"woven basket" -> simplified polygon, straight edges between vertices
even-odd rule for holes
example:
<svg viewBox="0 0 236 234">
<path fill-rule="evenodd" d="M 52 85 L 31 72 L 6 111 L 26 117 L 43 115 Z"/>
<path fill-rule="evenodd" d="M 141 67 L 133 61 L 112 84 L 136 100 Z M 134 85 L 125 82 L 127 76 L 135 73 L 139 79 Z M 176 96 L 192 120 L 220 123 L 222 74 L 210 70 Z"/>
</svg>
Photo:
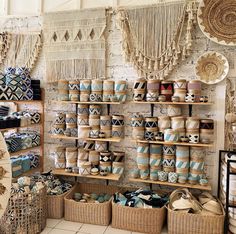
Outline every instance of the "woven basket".
<svg viewBox="0 0 236 234">
<path fill-rule="evenodd" d="M 47 195 L 47 218 L 58 219 L 64 217 L 64 197 L 70 192 L 71 192 L 74 187 L 73 187 L 68 191 L 60 195 Z"/>
<path fill-rule="evenodd" d="M 78 192 L 81 193 L 107 193 L 111 195 L 119 191 L 118 187 L 113 186 L 109 186 L 98 184 L 77 184 L 70 192 L 70 193 L 65 196 L 65 220 L 71 221 L 75 222 L 86 223 L 101 225 L 109 225 L 109 224 L 111 220 L 111 200 L 107 202 L 101 203 L 82 203 L 72 200 L 74 193 Z"/>
<path fill-rule="evenodd" d="M 161 208 L 146 209 L 144 208 L 134 208 L 120 205 L 113 202 L 112 203 L 112 227 L 114 228 L 123 229 L 136 232 L 149 233 L 157 234 L 161 233 L 162 227 L 165 220 L 166 214 L 166 209 L 164 206 Z"/>
<path fill-rule="evenodd" d="M 168 234 L 182 234 L 186 233 L 191 234 L 223 234 L 224 232 L 224 224 L 225 214 L 221 215 L 204 215 L 187 213 L 176 211 L 171 210 L 168 205 Z M 222 210 L 224 210 L 223 207 Z"/>
<path fill-rule="evenodd" d="M 7 208 L 3 216 L 0 221 L 0 234 L 17 234 L 26 233 L 35 234 L 40 233 L 45 228 L 46 224 L 46 189 L 44 188 L 37 193 L 16 193 L 12 194 L 9 200 Z"/>
</svg>

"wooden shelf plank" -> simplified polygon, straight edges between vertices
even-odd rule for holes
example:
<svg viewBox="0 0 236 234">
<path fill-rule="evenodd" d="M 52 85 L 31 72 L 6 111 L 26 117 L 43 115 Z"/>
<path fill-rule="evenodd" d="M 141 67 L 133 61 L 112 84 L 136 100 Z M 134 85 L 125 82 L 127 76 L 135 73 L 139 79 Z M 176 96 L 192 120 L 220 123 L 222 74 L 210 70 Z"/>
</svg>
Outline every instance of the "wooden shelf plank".
<svg viewBox="0 0 236 234">
<path fill-rule="evenodd" d="M 33 150 L 38 150 L 42 147 L 40 146 L 35 146 L 37 147 L 33 147 L 25 149 L 15 152 L 10 153 L 11 158 L 13 156 L 14 156 L 26 153 Z"/>
<path fill-rule="evenodd" d="M 39 124 L 33 124 L 26 126 L 15 127 L 0 129 L 0 131 L 1 131 L 16 130 L 26 128 L 33 127 L 37 127 L 41 126 L 41 123 L 37 123 Z"/>
<path fill-rule="evenodd" d="M 196 143 L 198 144 L 183 142 L 171 142 L 159 141 L 155 141 L 139 140 L 132 140 L 133 142 L 142 143 L 158 144 L 167 145 L 178 145 L 187 146 L 202 147 L 213 147 L 213 144 L 208 144 Z"/>
<path fill-rule="evenodd" d="M 132 103 L 141 104 L 152 104 L 167 105 L 171 104 L 176 105 L 193 105 L 206 106 L 213 105 L 213 103 L 207 102 L 208 103 L 197 102 L 193 103 L 183 102 L 155 102 L 139 101 L 131 101 Z"/>
<path fill-rule="evenodd" d="M 129 181 L 133 182 L 144 183 L 155 184 L 169 186 L 176 187 L 180 187 L 196 189 L 203 190 L 211 191 L 211 186 L 209 185 L 204 186 L 197 184 L 199 185 L 194 185 L 186 183 L 187 184 L 173 183 L 158 181 L 148 180 L 138 179 L 130 178 Z"/>
<path fill-rule="evenodd" d="M 87 101 L 89 102 L 74 101 L 65 101 L 53 100 L 53 102 L 61 103 L 66 104 L 108 104 L 115 105 L 124 104 L 124 102 L 91 102 Z"/>
<path fill-rule="evenodd" d="M 41 103 L 44 101 L 42 100 L 0 100 L 1 103 L 5 102 L 9 102 L 19 104 L 30 104 Z"/>
<path fill-rule="evenodd" d="M 97 141 L 112 142 L 120 142 L 121 140 L 121 138 L 82 138 L 74 137 L 70 137 L 63 135 L 55 135 L 51 134 L 51 138 L 57 139 L 61 139 L 76 140 L 88 140 Z"/>
<path fill-rule="evenodd" d="M 96 175 L 82 175 L 75 173 L 71 173 L 67 172 L 66 173 L 64 169 L 55 169 L 51 172 L 56 175 L 67 176 L 80 177 L 92 179 L 110 180 L 117 181 L 120 179 L 121 175 L 117 174 L 110 174 L 106 176 Z"/>
<path fill-rule="evenodd" d="M 12 177 L 12 179 L 16 179 L 20 177 L 30 175 L 36 172 L 42 172 L 42 168 L 41 167 L 37 167 L 37 168 L 30 169 L 30 170 L 21 174 L 21 175 L 16 177 Z"/>
</svg>

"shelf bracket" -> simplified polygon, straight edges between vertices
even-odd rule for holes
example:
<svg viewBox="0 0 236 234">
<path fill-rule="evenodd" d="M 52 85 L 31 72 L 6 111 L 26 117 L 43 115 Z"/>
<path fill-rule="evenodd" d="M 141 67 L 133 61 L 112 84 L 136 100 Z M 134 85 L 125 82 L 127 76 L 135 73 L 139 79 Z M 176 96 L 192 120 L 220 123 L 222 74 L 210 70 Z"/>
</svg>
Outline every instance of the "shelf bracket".
<svg viewBox="0 0 236 234">
<path fill-rule="evenodd" d="M 189 106 L 189 117 L 192 117 L 192 109 L 193 107 L 191 103 Z"/>
<path fill-rule="evenodd" d="M 154 113 L 154 104 L 151 104 L 151 117 L 153 117 Z"/>
<path fill-rule="evenodd" d="M 107 104 L 107 114 L 110 115 L 110 104 Z"/>
</svg>

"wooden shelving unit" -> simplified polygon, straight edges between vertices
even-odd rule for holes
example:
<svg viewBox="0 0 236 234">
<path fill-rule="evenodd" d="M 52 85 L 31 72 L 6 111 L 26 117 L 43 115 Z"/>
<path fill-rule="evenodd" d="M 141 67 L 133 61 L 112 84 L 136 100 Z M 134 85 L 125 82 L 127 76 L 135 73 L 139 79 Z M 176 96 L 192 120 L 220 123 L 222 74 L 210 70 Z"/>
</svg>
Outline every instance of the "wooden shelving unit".
<svg viewBox="0 0 236 234">
<path fill-rule="evenodd" d="M 10 153 L 10 156 L 14 156 L 21 155 L 30 151 L 39 150 L 41 149 L 41 146 L 35 146 L 37 147 L 33 147 L 29 148 L 14 152 Z"/>
<path fill-rule="evenodd" d="M 133 182 L 142 183 L 155 184 L 167 186 L 177 187 L 181 187 L 195 189 L 210 191 L 211 191 L 211 186 L 209 185 L 204 186 L 202 185 L 196 184 L 198 185 L 194 185 L 187 183 L 183 184 L 177 183 L 173 183 L 158 181 L 149 180 L 139 179 L 130 178 L 129 181 Z"/>
<path fill-rule="evenodd" d="M 139 101 L 132 101 L 132 103 L 141 104 L 150 104 L 169 105 L 173 104 L 174 105 L 187 105 L 202 106 L 206 106 L 213 105 L 213 103 L 209 102 L 203 103 L 205 102 L 192 102 L 194 103 L 186 102 L 155 102 Z"/>
<path fill-rule="evenodd" d="M 120 179 L 121 175 L 117 174 L 110 174 L 106 176 L 96 175 L 81 175 L 81 174 L 65 172 L 65 170 L 63 169 L 54 169 L 52 172 L 53 174 L 58 175 L 64 176 L 81 177 L 85 178 L 94 179 L 107 180 L 118 181 Z"/>
<path fill-rule="evenodd" d="M 44 158 L 44 98 L 45 96 L 44 89 L 41 89 L 41 95 L 42 99 L 40 100 L 0 100 L 1 103 L 14 103 L 16 111 L 20 110 L 19 109 L 19 105 L 38 105 L 39 107 L 39 111 L 41 115 L 41 119 L 39 124 L 33 124 L 26 126 L 10 128 L 0 129 L 0 131 L 8 131 L 13 130 L 17 131 L 21 129 L 39 127 L 40 129 L 40 146 L 33 147 L 22 150 L 16 152 L 10 153 L 10 156 L 20 156 L 20 155 L 31 151 L 38 150 L 40 151 L 40 160 L 39 167 L 31 170 L 21 175 L 21 176 L 25 175 L 29 175 L 37 171 L 43 172 Z"/>
<path fill-rule="evenodd" d="M 117 105 L 124 104 L 126 103 L 120 102 L 91 102 L 87 101 L 89 102 L 74 101 L 63 101 L 53 100 L 53 102 L 55 102 L 65 104 L 96 104 L 105 105 L 103 104 L 108 105 Z"/>
<path fill-rule="evenodd" d="M 142 143 L 158 144 L 165 145 L 174 145 L 187 146 L 202 147 L 211 147 L 214 145 L 212 144 L 208 144 L 196 143 L 198 144 L 183 142 L 171 142 L 159 141 L 155 141 L 139 140 L 132 140 L 133 142 Z"/>
<path fill-rule="evenodd" d="M 0 131 L 5 131 L 14 130 L 18 130 L 26 128 L 36 127 L 40 127 L 41 125 L 41 123 L 37 123 L 39 124 L 33 124 L 25 126 L 15 127 L 8 128 L 0 129 Z"/>
<path fill-rule="evenodd" d="M 120 142 L 121 140 L 121 138 L 84 138 L 74 137 L 70 137 L 62 135 L 53 135 L 52 133 L 51 138 L 58 139 L 74 140 L 84 140 L 97 141 L 112 142 Z"/>
</svg>

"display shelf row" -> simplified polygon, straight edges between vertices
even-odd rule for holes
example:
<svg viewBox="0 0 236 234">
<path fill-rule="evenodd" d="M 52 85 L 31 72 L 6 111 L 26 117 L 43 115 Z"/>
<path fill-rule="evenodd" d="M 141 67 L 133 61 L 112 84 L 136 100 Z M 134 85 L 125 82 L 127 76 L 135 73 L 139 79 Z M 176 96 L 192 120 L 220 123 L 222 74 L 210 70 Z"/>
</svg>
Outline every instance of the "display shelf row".
<svg viewBox="0 0 236 234">
<path fill-rule="evenodd" d="M 13 179 L 13 180 L 18 178 L 21 177 L 34 174 L 36 172 L 42 172 L 43 170 L 43 168 L 42 167 L 39 167 L 31 169 L 28 171 L 23 173 L 19 176 L 11 178 Z"/>
<path fill-rule="evenodd" d="M 121 175 L 119 174 L 108 174 L 107 176 L 95 175 L 83 175 L 75 173 L 65 172 L 65 170 L 63 169 L 55 169 L 51 172 L 55 175 L 68 176 L 77 177 L 81 177 L 85 178 L 94 179 L 107 180 L 118 181 L 120 179 Z"/>
<path fill-rule="evenodd" d="M 25 149 L 14 152 L 11 152 L 10 154 L 11 158 L 13 156 L 15 156 L 26 153 L 33 150 L 37 150 L 41 149 L 41 146 L 35 146 L 37 147 L 32 147 Z"/>
<path fill-rule="evenodd" d="M 172 142 L 158 141 L 154 141 L 140 140 L 136 140 L 132 139 L 131 141 L 138 143 L 145 143 L 154 144 L 169 145 L 178 145 L 187 146 L 202 147 L 213 147 L 213 144 L 209 144 L 197 143 L 179 142 Z"/>
<path fill-rule="evenodd" d="M 9 102 L 19 104 L 32 104 L 39 103 L 43 103 L 43 100 L 0 100 L 1 103 L 5 102 Z"/>
<path fill-rule="evenodd" d="M 34 127 L 38 127 L 42 125 L 42 123 L 37 123 L 39 124 L 33 124 L 25 126 L 16 127 L 12 127 L 8 128 L 0 129 L 0 131 L 3 131 L 16 130 L 27 128 Z"/>
<path fill-rule="evenodd" d="M 117 105 L 129 103 L 140 104 L 149 104 L 166 105 L 188 105 L 205 106 L 209 106 L 215 104 L 210 102 L 203 103 L 205 102 L 156 102 L 140 101 L 136 101 L 118 102 L 91 102 L 71 101 L 63 101 L 53 100 L 53 102 L 67 104 L 106 104 Z"/>
<path fill-rule="evenodd" d="M 205 186 L 197 184 L 195 185 L 187 183 L 183 184 L 178 183 L 174 183 L 159 181 L 155 181 L 147 179 L 147 180 L 136 178 L 130 178 L 129 181 L 133 182 L 142 183 L 155 184 L 167 186 L 176 187 L 181 187 L 195 189 L 210 191 L 211 191 L 211 186 L 209 185 L 205 185 Z"/>
<path fill-rule="evenodd" d="M 97 141 L 112 142 L 120 142 L 121 140 L 121 138 L 84 138 L 74 137 L 70 137 L 63 135 L 55 135 L 51 134 L 51 138 L 58 139 L 76 140 L 86 140 Z"/>
</svg>

